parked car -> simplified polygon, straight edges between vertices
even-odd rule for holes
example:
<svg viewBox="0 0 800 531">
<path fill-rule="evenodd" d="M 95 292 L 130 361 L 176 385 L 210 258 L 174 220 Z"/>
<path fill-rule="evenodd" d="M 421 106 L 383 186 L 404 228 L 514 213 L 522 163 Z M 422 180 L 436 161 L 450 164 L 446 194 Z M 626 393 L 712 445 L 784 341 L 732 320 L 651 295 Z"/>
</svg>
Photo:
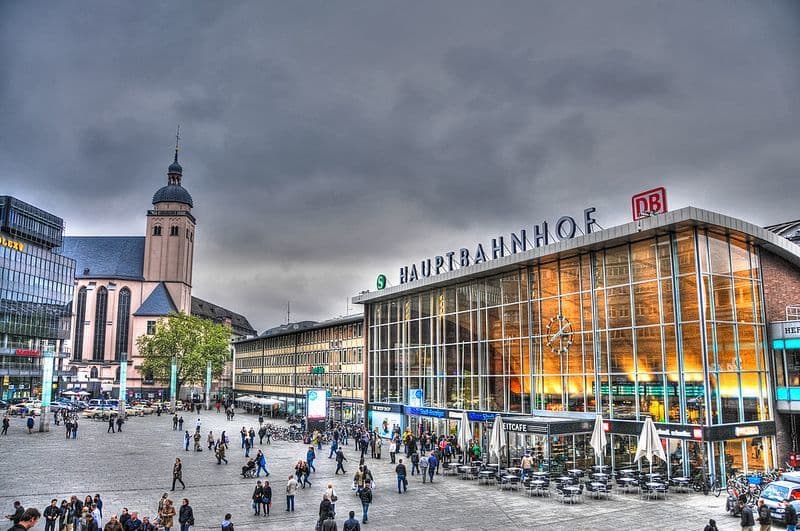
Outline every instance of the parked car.
<svg viewBox="0 0 800 531">
<path fill-rule="evenodd" d="M 774 481 L 767 485 L 761 493 L 760 498 L 769 509 L 773 522 L 785 524 L 785 508 L 790 502 L 800 514 L 800 483 L 783 479 L 778 481 Z"/>
<path fill-rule="evenodd" d="M 27 402 L 18 403 L 9 407 L 9 414 L 14 415 L 26 416 L 30 415 L 37 416 L 41 415 L 41 402 L 37 401 Z"/>
<path fill-rule="evenodd" d="M 0 409 L 8 409 L 9 405 L 9 403 L 8 402 L 4 400 L 0 400 Z"/>
</svg>

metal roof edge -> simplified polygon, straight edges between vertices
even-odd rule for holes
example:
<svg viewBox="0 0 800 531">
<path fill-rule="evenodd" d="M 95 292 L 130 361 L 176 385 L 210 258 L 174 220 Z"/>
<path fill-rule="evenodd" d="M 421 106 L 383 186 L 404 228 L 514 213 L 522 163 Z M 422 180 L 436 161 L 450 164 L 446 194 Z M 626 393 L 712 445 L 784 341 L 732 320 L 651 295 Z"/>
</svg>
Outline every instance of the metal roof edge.
<svg viewBox="0 0 800 531">
<path fill-rule="evenodd" d="M 532 261 L 563 254 L 580 252 L 585 249 L 599 248 L 625 242 L 638 240 L 680 225 L 708 227 L 713 226 L 742 233 L 757 240 L 762 247 L 775 254 L 800 267 L 800 246 L 773 232 L 748 222 L 718 213 L 690 206 L 583 235 L 484 262 L 416 281 L 389 287 L 380 291 L 362 293 L 353 297 L 351 301 L 359 305 L 392 298 L 399 295 L 428 289 L 458 281 L 463 281 L 517 268 Z"/>
</svg>

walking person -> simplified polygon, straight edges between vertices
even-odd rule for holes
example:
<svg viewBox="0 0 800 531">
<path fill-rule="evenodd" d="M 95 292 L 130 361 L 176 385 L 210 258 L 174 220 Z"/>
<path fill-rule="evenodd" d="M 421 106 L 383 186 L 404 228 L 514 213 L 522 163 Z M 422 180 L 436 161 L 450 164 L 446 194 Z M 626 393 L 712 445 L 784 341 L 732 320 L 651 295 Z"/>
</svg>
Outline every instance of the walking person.
<svg viewBox="0 0 800 531">
<path fill-rule="evenodd" d="M 209 431 L 207 438 L 208 448 L 208 450 L 212 450 L 212 449 L 214 445 L 214 439 L 213 432 Z"/>
<path fill-rule="evenodd" d="M 335 512 L 335 505 L 338 498 L 332 483 L 328 483 L 325 491 L 323 495 L 323 499 L 327 499 L 331 505 L 331 510 Z"/>
<path fill-rule="evenodd" d="M 355 519 L 355 512 L 351 510 L 349 513 L 349 518 L 344 522 L 342 530 L 345 531 L 360 531 L 360 525 L 357 519 Z"/>
<path fill-rule="evenodd" d="M 428 472 L 431 484 L 432 482 L 433 484 L 434 476 L 438 468 L 439 462 L 438 458 L 436 456 L 434 452 L 428 456 Z"/>
<path fill-rule="evenodd" d="M 271 503 L 272 495 L 272 489 L 269 482 L 265 480 L 262 489 L 261 507 L 263 516 L 269 516 L 270 512 Z"/>
<path fill-rule="evenodd" d="M 420 474 L 422 477 L 423 483 L 426 483 L 428 472 L 429 461 L 427 455 L 423 454 L 419 459 L 419 466 Z M 413 474 L 413 467 L 412 469 L 412 476 Z"/>
<path fill-rule="evenodd" d="M 178 420 L 178 431 L 183 430 L 184 419 L 181 415 Z"/>
<path fill-rule="evenodd" d="M 113 417 L 110 417 L 109 416 L 107 433 L 115 433 L 114 421 Z"/>
<path fill-rule="evenodd" d="M 770 508 L 765 505 L 763 498 L 758 500 L 757 510 L 758 514 L 758 518 L 760 526 L 760 531 L 771 531 L 771 515 Z"/>
<path fill-rule="evenodd" d="M 265 474 L 265 478 L 269 476 L 269 472 L 266 468 L 266 460 L 263 452 L 259 449 L 256 456 L 257 470 L 257 477 L 260 477 L 260 471 L 263 470 Z"/>
<path fill-rule="evenodd" d="M 336 457 L 337 467 L 335 473 L 337 475 L 341 469 L 343 474 L 347 474 L 343 467 L 343 462 L 347 460 L 342 450 L 338 449 L 336 453 Z"/>
<path fill-rule="evenodd" d="M 118 416 L 116 420 L 117 432 L 120 433 L 121 433 L 122 429 L 122 426 L 124 422 L 124 418 L 122 416 Z"/>
<path fill-rule="evenodd" d="M 194 526 L 194 519 L 193 510 L 189 503 L 188 499 L 184 498 L 182 501 L 182 504 L 179 511 L 179 520 L 181 531 L 189 531 L 189 527 Z"/>
<path fill-rule="evenodd" d="M 232 522 L 232 516 L 230 513 L 226 513 L 223 520 L 221 523 L 221 531 L 234 531 L 234 526 Z"/>
<path fill-rule="evenodd" d="M 189 449 L 190 440 L 191 438 L 189 433 L 187 429 L 184 434 L 184 445 L 185 451 L 188 451 Z"/>
<path fill-rule="evenodd" d="M 256 516 L 260 514 L 260 509 L 263 496 L 263 489 L 262 484 L 260 480 L 258 480 L 253 492 L 251 496 L 252 502 L 252 506 L 254 513 Z"/>
<path fill-rule="evenodd" d="M 43 515 L 45 519 L 45 531 L 55 531 L 56 524 L 61 513 L 59 508 L 57 499 L 52 499 L 50 505 L 43 510 Z"/>
<path fill-rule="evenodd" d="M 228 460 L 226 459 L 225 452 L 226 446 L 221 438 L 217 445 L 216 450 L 217 464 L 221 464 L 223 460 L 227 466 Z"/>
<path fill-rule="evenodd" d="M 295 507 L 294 502 L 298 487 L 297 481 L 293 475 L 288 475 L 288 481 L 286 487 L 286 511 L 289 512 L 289 511 L 293 512 Z"/>
<path fill-rule="evenodd" d="M 178 430 L 178 416 L 176 413 L 173 417 L 173 430 L 176 431 Z"/>
<path fill-rule="evenodd" d="M 0 432 L 0 435 L 7 435 L 8 429 L 10 425 L 10 420 L 7 414 L 3 417 L 2 424 L 2 432 Z M 69 435 L 69 429 L 67 426 L 67 432 Z"/>
<path fill-rule="evenodd" d="M 185 485 L 182 479 L 182 464 L 180 458 L 176 458 L 175 462 L 173 466 L 173 474 L 172 491 L 174 491 L 176 482 L 180 482 L 180 483 L 185 491 Z"/>
<path fill-rule="evenodd" d="M 398 460 L 398 463 L 395 469 L 397 479 L 398 493 L 407 492 L 406 467 L 403 463 L 403 459 L 402 458 Z"/>
<path fill-rule="evenodd" d="M 796 527 L 798 522 L 798 516 L 797 511 L 792 502 L 788 502 L 786 506 L 784 518 L 786 525 L 786 531 L 796 531 Z"/>
<path fill-rule="evenodd" d="M 28 417 L 27 422 L 28 434 L 32 434 L 34 426 L 34 420 L 33 415 L 32 415 Z"/>
<path fill-rule="evenodd" d="M 752 531 L 755 525 L 755 521 L 752 509 L 748 503 L 744 503 L 741 512 L 740 521 L 741 531 Z"/>
<path fill-rule="evenodd" d="M 176 513 L 172 500 L 166 499 L 159 515 L 160 519 L 160 524 L 164 529 L 164 531 L 169 531 L 173 526 L 174 521 L 174 517 Z"/>
<path fill-rule="evenodd" d="M 364 487 L 361 491 L 359 495 L 362 505 L 362 523 L 368 523 L 368 510 L 373 498 L 372 494 L 372 490 L 367 482 Z"/>
<path fill-rule="evenodd" d="M 306 462 L 308 465 L 309 469 L 315 472 L 316 472 L 316 470 L 313 464 L 316 456 L 313 446 L 309 446 L 306 456 Z"/>
</svg>

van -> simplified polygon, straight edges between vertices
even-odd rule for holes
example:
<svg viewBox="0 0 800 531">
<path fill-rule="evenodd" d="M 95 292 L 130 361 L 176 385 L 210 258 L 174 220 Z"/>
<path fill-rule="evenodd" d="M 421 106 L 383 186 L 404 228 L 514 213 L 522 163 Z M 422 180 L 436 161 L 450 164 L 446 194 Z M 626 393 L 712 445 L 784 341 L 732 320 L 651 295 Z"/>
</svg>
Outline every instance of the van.
<svg viewBox="0 0 800 531">
<path fill-rule="evenodd" d="M 774 481 L 767 485 L 761 493 L 759 499 L 764 500 L 764 505 L 769 508 L 773 522 L 785 524 L 785 508 L 789 502 L 792 504 L 800 515 L 800 482 L 782 480 Z M 795 478 L 800 480 L 800 475 Z"/>
</svg>

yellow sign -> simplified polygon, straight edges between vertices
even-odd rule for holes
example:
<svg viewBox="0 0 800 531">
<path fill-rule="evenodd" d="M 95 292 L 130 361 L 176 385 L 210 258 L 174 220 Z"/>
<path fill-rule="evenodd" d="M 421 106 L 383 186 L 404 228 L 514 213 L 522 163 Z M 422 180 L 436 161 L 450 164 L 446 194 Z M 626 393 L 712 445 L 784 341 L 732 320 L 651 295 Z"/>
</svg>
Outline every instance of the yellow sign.
<svg viewBox="0 0 800 531">
<path fill-rule="evenodd" d="M 20 242 L 7 239 L 3 237 L 0 237 L 0 245 L 22 252 L 24 250 L 25 244 Z"/>
</svg>

